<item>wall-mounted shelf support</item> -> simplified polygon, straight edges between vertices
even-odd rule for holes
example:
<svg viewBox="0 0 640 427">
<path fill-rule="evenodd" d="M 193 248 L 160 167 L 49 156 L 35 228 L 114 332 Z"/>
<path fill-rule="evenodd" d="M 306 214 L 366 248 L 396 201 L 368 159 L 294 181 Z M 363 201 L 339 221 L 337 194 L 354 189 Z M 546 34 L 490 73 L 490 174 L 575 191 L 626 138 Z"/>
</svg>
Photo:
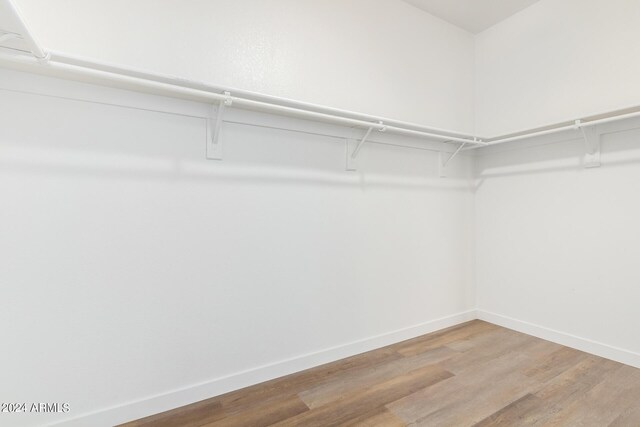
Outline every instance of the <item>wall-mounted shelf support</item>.
<svg viewBox="0 0 640 427">
<path fill-rule="evenodd" d="M 233 101 L 229 92 L 224 92 L 225 99 L 221 100 L 217 108 L 212 106 L 211 110 L 212 114 L 207 121 L 207 159 L 218 160 L 222 160 L 223 150 L 223 142 L 220 137 L 220 132 L 223 121 L 222 120 L 225 108 L 232 105 Z M 215 112 L 215 118 L 214 115 L 214 110 Z"/>
<path fill-rule="evenodd" d="M 601 151 L 601 146 L 600 142 L 601 136 L 598 131 L 596 126 L 587 126 L 589 127 L 582 126 L 581 120 L 576 120 L 575 125 L 581 132 L 585 142 L 585 148 L 586 150 L 584 160 L 584 167 L 588 168 L 601 167 L 600 157 Z"/>
<path fill-rule="evenodd" d="M 251 110 L 265 111 L 270 113 L 367 129 L 372 127 L 380 131 L 441 141 L 465 143 L 464 151 L 580 129 L 584 132 L 586 141 L 590 139 L 591 128 L 597 125 L 634 118 L 640 118 L 640 105 L 622 110 L 608 112 L 578 123 L 565 122 L 541 129 L 531 129 L 491 138 L 474 138 L 467 133 L 442 129 L 375 116 L 278 97 L 234 89 L 235 96 L 223 95 L 224 87 L 205 84 L 89 60 L 58 52 L 43 49 L 29 31 L 12 0 L 0 0 L 0 7 L 3 11 L 3 18 L 10 22 L 12 31 L 0 29 L 0 43 L 10 42 L 19 46 L 12 46 L 13 53 L 7 53 L 0 49 L 0 63 L 6 62 L 47 75 L 80 81 L 95 80 L 107 86 L 121 87 L 125 85 L 133 90 L 204 102 L 233 102 L 236 107 Z M 207 150 L 208 158 L 221 158 L 217 151 L 223 146 L 217 145 L 223 107 L 218 112 L 215 128 L 213 124 L 213 113 L 208 123 Z M 590 167 L 599 166 L 599 135 L 596 131 L 593 144 L 588 142 L 588 160 L 584 165 Z M 443 158 L 440 167 L 450 161 Z M 353 151 L 359 147 L 354 144 Z"/>
<path fill-rule="evenodd" d="M 440 177 L 446 177 L 446 168 L 449 163 L 460 153 L 465 146 L 467 142 L 462 142 L 459 146 L 450 156 L 445 159 L 446 154 L 441 151 L 439 152 L 438 163 L 438 171 Z M 473 141 L 477 141 L 475 137 Z M 449 140 L 445 142 L 450 142 Z"/>
<path fill-rule="evenodd" d="M 6 18 L 11 24 L 10 28 L 14 31 L 5 31 L 0 29 L 4 34 L 0 36 L 0 43 L 15 40 L 19 40 L 18 46 L 12 47 L 29 52 L 41 63 L 47 62 L 50 58 L 50 54 L 43 49 L 26 26 L 20 14 L 12 0 L 0 0 L 0 8 L 3 13 L 3 18 Z"/>
<path fill-rule="evenodd" d="M 220 159 L 222 146 L 218 141 L 223 108 L 233 101 L 234 107 L 311 120 L 334 123 L 345 126 L 367 129 L 371 128 L 381 131 L 435 140 L 447 140 L 476 145 L 472 138 L 468 133 L 443 129 L 330 107 L 247 91 L 226 89 L 233 92 L 234 96 L 220 93 L 225 91 L 224 87 L 195 82 L 164 75 L 160 75 L 72 56 L 62 53 L 43 49 L 31 35 L 12 0 L 0 0 L 0 7 L 3 11 L 3 16 L 19 36 L 20 43 L 10 40 L 13 44 L 19 44 L 12 54 L 0 51 L 0 63 L 8 62 L 27 69 L 34 68 L 38 72 L 68 79 L 84 81 L 88 79 L 109 86 L 121 87 L 125 85 L 133 90 L 209 103 L 223 102 L 217 112 L 214 126 L 213 113 L 209 119 L 207 140 L 207 158 Z M 32 55 L 24 56 L 28 51 Z"/>
<path fill-rule="evenodd" d="M 373 131 L 374 127 L 369 127 L 362 139 L 356 143 L 353 139 L 347 139 L 347 149 L 346 170 L 351 171 L 357 170 L 357 157 L 361 149 L 368 139 Z M 384 127 L 383 122 L 379 121 L 378 124 L 383 126 L 378 129 L 378 131 L 383 132 L 387 129 Z M 355 143 L 355 148 L 351 149 L 351 148 Z"/>
</svg>

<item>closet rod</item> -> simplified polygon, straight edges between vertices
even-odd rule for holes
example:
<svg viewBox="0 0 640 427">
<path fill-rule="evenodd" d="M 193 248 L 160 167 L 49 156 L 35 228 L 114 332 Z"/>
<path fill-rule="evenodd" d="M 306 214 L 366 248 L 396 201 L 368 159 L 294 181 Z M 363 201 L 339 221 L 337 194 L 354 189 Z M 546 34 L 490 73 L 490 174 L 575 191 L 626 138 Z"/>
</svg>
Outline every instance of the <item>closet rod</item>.
<svg viewBox="0 0 640 427">
<path fill-rule="evenodd" d="M 249 109 L 358 127 L 439 140 L 446 142 L 458 142 L 467 145 L 462 151 L 471 150 L 550 134 L 557 133 L 640 116 L 640 111 L 622 114 L 611 113 L 607 117 L 590 120 L 586 118 L 571 124 L 562 123 L 551 128 L 542 130 L 532 129 L 515 134 L 499 136 L 491 139 L 481 138 L 458 132 L 344 110 L 247 91 L 210 85 L 165 75 L 154 74 L 132 69 L 80 58 L 58 52 L 44 50 L 30 33 L 12 0 L 0 0 L 0 4 L 8 12 L 10 20 L 33 57 L 17 54 L 5 54 L 0 52 L 0 61 L 16 64 L 30 71 L 89 82 L 119 87 L 162 95 L 216 103 L 225 102 Z M 233 95 L 224 95 L 228 91 Z"/>
<path fill-rule="evenodd" d="M 0 9 L 8 11 L 6 16 L 25 42 L 28 49 L 36 59 L 19 55 L 4 55 L 0 53 L 0 60 L 28 67 L 33 71 L 86 81 L 97 82 L 110 86 L 124 87 L 129 89 L 208 102 L 231 104 L 249 109 L 336 123 L 367 129 L 372 128 L 376 130 L 440 140 L 444 142 L 457 142 L 475 145 L 483 145 L 483 143 L 466 134 L 394 120 L 271 96 L 203 84 L 173 77 L 141 72 L 137 70 L 77 58 L 57 52 L 45 51 L 32 36 L 12 0 L 0 0 Z"/>
<path fill-rule="evenodd" d="M 377 116 L 295 100 L 234 88 L 220 86 L 197 81 L 192 81 L 175 77 L 170 75 L 151 73 L 129 67 L 125 67 L 100 61 L 86 59 L 72 55 L 52 50 L 48 50 L 53 61 L 76 66 L 146 79 L 212 92 L 223 93 L 227 91 L 239 97 L 307 110 L 368 121 L 381 122 L 391 126 L 439 134 L 458 136 L 472 139 L 473 135 L 455 131 Z"/>
<path fill-rule="evenodd" d="M 526 131 L 514 136 L 506 137 L 499 137 L 496 139 L 486 141 L 486 146 L 490 146 L 541 136 L 573 130 L 578 130 L 602 124 L 633 118 L 640 117 L 640 111 L 633 112 L 618 114 L 613 113 L 606 117 L 592 120 L 584 119 L 575 120 L 573 124 L 560 125 L 552 128 L 538 131 L 534 130 L 530 131 Z M 477 149 L 477 146 L 465 148 L 464 151 Z"/>
<path fill-rule="evenodd" d="M 92 78 L 101 81 L 139 90 L 146 89 L 151 92 L 166 94 L 204 101 L 222 102 L 231 100 L 232 104 L 249 109 L 272 112 L 284 115 L 331 122 L 368 129 L 372 128 L 376 130 L 459 143 L 467 145 L 462 151 L 472 150 L 489 146 L 593 126 L 640 116 L 640 111 L 620 114 L 612 113 L 606 117 L 598 119 L 582 119 L 570 124 L 561 124 L 551 128 L 541 130 L 531 129 L 512 136 L 506 135 L 487 140 L 455 132 L 333 108 L 252 92 L 215 86 L 164 75 L 152 74 L 137 70 L 84 59 L 53 51 L 47 51 L 48 59 L 35 61 L 30 58 L 15 55 L 5 56 L 0 53 L 0 60 L 4 59 L 14 62 L 32 63 L 28 65 L 40 66 L 40 70 L 51 70 L 53 75 L 60 71 L 64 75 L 75 75 L 81 79 Z M 223 94 L 226 90 L 232 93 L 230 97 Z"/>
<path fill-rule="evenodd" d="M 84 81 L 88 79 L 112 86 L 145 91 L 156 94 L 172 96 L 206 102 L 226 102 L 232 105 L 248 109 L 329 122 L 358 127 L 365 129 L 372 128 L 376 130 L 441 140 L 480 145 L 485 143 L 472 139 L 418 130 L 369 121 L 309 110 L 236 96 L 196 89 L 186 86 L 110 72 L 101 70 L 63 63 L 50 59 L 41 64 L 35 59 L 22 55 L 8 55 L 0 53 L 0 60 L 24 66 L 31 66 L 38 67 L 47 74 L 59 75 Z"/>
</svg>

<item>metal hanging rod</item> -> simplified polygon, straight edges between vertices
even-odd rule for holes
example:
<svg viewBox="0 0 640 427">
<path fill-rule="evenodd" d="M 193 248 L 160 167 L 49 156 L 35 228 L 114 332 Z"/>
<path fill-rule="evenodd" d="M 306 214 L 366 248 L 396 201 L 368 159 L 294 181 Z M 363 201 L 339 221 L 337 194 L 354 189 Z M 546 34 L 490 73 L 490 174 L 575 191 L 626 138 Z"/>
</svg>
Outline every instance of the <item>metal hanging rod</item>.
<svg viewBox="0 0 640 427">
<path fill-rule="evenodd" d="M 452 141 L 482 146 L 483 143 L 466 134 L 354 112 L 245 91 L 209 85 L 168 76 L 148 73 L 133 69 L 78 58 L 57 52 L 48 52 L 41 48 L 29 31 L 12 0 L 0 0 L 0 8 L 11 21 L 11 28 L 15 29 L 34 58 L 27 56 L 14 54 L 10 55 L 0 54 L 0 60 L 20 65 L 36 72 L 83 80 L 89 80 L 103 84 L 176 97 L 216 103 L 229 102 L 238 107 L 339 124 L 445 141 Z"/>
<path fill-rule="evenodd" d="M 307 110 L 368 121 L 379 122 L 394 126 L 420 131 L 457 136 L 470 139 L 473 135 L 455 131 L 377 116 L 295 100 L 234 88 L 225 87 L 206 83 L 188 80 L 168 75 L 152 73 L 136 69 L 94 60 L 89 60 L 75 56 L 51 50 L 49 51 L 52 61 L 124 75 L 168 83 L 205 91 L 219 93 L 229 92 L 239 97 Z"/>
<path fill-rule="evenodd" d="M 490 146 L 541 136 L 563 132 L 573 130 L 580 130 L 602 124 L 633 118 L 640 117 L 640 110 L 628 113 L 613 113 L 607 117 L 589 120 L 587 119 L 580 119 L 576 120 L 571 124 L 565 124 L 550 128 L 550 129 L 526 131 L 514 136 L 499 137 L 495 139 L 491 139 L 487 141 L 485 146 Z M 472 150 L 478 147 L 469 147 L 464 150 Z"/>
<path fill-rule="evenodd" d="M 0 0 L 0 11 L 9 18 L 12 25 L 11 30 L 0 36 L 0 42 L 18 39 L 33 56 L 0 53 L 0 61 L 18 65 L 24 69 L 65 78 L 75 79 L 151 93 L 206 102 L 227 103 L 243 108 L 327 122 L 368 129 L 427 138 L 447 142 L 456 142 L 461 144 L 456 151 L 465 151 L 551 134 L 557 133 L 640 116 L 640 111 L 622 114 L 612 113 L 607 117 L 593 120 L 585 119 L 577 120 L 571 124 L 561 124 L 548 129 L 533 129 L 509 135 L 488 139 L 453 131 L 375 116 L 248 91 L 222 87 L 178 78 L 172 76 L 150 73 L 134 69 L 76 57 L 58 52 L 44 50 L 30 33 L 12 0 Z"/>
<path fill-rule="evenodd" d="M 348 113 L 341 115 L 336 110 L 318 106 L 313 109 L 308 109 L 290 105 L 293 101 L 285 100 L 281 103 L 270 101 L 258 100 L 235 95 L 231 90 L 224 90 L 232 95 L 201 89 L 191 88 L 200 84 L 172 78 L 173 83 L 166 82 L 169 78 L 162 76 L 154 79 L 150 73 L 143 77 L 139 77 L 140 72 L 134 71 L 129 73 L 122 69 L 118 72 L 114 71 L 112 66 L 108 66 L 108 70 L 102 69 L 98 63 L 93 67 L 72 64 L 74 60 L 64 62 L 62 54 L 51 52 L 48 59 L 39 61 L 24 55 L 12 55 L 0 54 L 0 60 L 27 66 L 40 67 L 40 72 L 84 80 L 88 78 L 107 85 L 127 88 L 200 101 L 217 103 L 231 100 L 234 106 L 284 115 L 329 122 L 350 126 L 383 130 L 393 133 L 424 137 L 437 140 L 461 142 L 472 144 L 483 145 L 483 142 L 475 141 L 470 137 L 460 137 L 428 130 L 419 130 L 420 125 L 412 125 L 405 127 L 378 120 L 372 116 L 367 120 L 359 113 Z M 331 112 L 322 112 L 323 108 Z M 352 118 L 358 116 L 364 118 Z"/>
</svg>

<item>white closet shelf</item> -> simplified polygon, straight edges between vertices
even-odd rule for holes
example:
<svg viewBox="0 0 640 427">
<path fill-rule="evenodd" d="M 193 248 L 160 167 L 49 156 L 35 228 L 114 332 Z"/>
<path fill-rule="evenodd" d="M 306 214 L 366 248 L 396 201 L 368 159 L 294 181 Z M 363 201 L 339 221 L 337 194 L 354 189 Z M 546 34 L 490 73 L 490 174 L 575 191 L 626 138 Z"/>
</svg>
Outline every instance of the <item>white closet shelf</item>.
<svg viewBox="0 0 640 427">
<path fill-rule="evenodd" d="M 29 31 L 12 0 L 0 0 L 0 63 L 10 64 L 24 70 L 41 74 L 172 97 L 212 103 L 220 106 L 218 114 L 229 104 L 242 108 L 362 128 L 367 131 L 355 150 L 359 149 L 373 130 L 422 137 L 443 142 L 459 144 L 450 160 L 460 151 L 471 150 L 571 130 L 581 130 L 586 139 L 585 129 L 601 124 L 640 116 L 640 107 L 615 111 L 599 115 L 556 124 L 543 128 L 530 129 L 491 138 L 485 138 L 430 126 L 396 120 L 247 91 L 207 84 L 166 75 L 157 74 L 76 57 L 63 53 L 43 49 Z M 354 160 L 358 151 L 353 152 Z"/>
<path fill-rule="evenodd" d="M 173 97 L 213 103 L 223 106 L 231 105 L 242 108 L 362 128 L 366 130 L 373 130 L 421 137 L 444 142 L 455 142 L 464 145 L 485 145 L 485 143 L 470 135 L 458 132 L 359 113 L 231 88 L 220 87 L 159 74 L 155 74 L 71 56 L 60 52 L 48 51 L 42 48 L 30 33 L 12 0 L 0 0 L 0 37 L 4 37 L 6 43 L 11 39 L 20 39 L 20 46 L 7 45 L 0 40 L 0 47 L 8 48 L 10 52 L 0 53 L 0 63 L 4 62 L 32 72 L 139 91 Z"/>
<path fill-rule="evenodd" d="M 489 146 L 541 136 L 573 130 L 581 130 L 603 124 L 633 118 L 640 117 L 640 107 L 633 107 L 625 109 L 613 111 L 601 114 L 591 116 L 569 122 L 559 123 L 541 128 L 530 129 L 499 136 L 492 138 L 482 138 L 486 142 L 485 146 Z M 466 149 L 475 149 L 480 147 L 469 147 Z"/>
</svg>

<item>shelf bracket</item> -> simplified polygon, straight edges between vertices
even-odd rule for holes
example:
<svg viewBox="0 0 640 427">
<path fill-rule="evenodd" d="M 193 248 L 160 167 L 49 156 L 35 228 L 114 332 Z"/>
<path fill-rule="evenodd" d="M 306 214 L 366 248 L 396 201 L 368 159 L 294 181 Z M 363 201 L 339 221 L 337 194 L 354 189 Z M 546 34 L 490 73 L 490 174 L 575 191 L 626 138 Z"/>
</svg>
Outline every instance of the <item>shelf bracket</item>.
<svg viewBox="0 0 640 427">
<path fill-rule="evenodd" d="M 357 170 L 357 159 L 359 152 L 370 136 L 374 128 L 370 126 L 361 140 L 356 142 L 355 140 L 351 139 L 347 139 L 346 150 L 346 170 L 351 171 Z M 383 132 L 387 129 L 383 126 L 379 131 Z M 380 122 L 378 123 L 381 125 L 384 123 Z"/>
<path fill-rule="evenodd" d="M 585 142 L 585 147 L 584 168 L 593 168 L 601 166 L 600 158 L 601 150 L 601 146 L 600 142 L 601 136 L 598 132 L 596 126 L 590 126 L 586 127 L 582 125 L 580 120 L 576 120 L 576 126 L 581 132 Z"/>
<path fill-rule="evenodd" d="M 207 121 L 207 146 L 206 155 L 207 159 L 216 160 L 222 160 L 223 148 L 223 142 L 220 137 L 221 128 L 223 121 L 222 119 L 224 114 L 225 108 L 232 105 L 232 100 L 230 92 L 224 92 L 225 99 L 221 101 L 217 107 L 212 106 L 210 116 Z"/>
<path fill-rule="evenodd" d="M 445 159 L 446 153 L 440 151 L 438 158 L 438 165 L 439 177 L 443 178 L 446 177 L 446 168 L 449 163 L 458 155 L 465 146 L 467 142 L 462 142 L 454 152 L 450 156 Z M 474 142 L 478 141 L 474 137 Z M 451 141 L 444 141 L 445 143 Z"/>
</svg>

